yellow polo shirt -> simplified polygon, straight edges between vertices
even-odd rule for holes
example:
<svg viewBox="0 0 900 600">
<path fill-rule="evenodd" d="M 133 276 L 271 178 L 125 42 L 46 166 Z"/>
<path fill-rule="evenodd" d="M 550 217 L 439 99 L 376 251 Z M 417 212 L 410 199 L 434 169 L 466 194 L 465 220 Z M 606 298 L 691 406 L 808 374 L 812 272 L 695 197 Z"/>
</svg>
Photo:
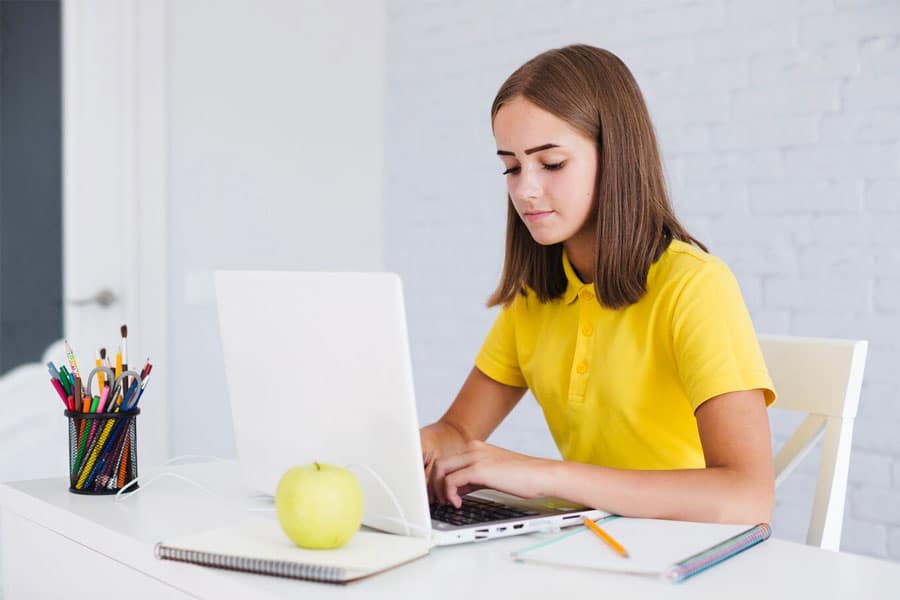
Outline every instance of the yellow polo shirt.
<svg viewBox="0 0 900 600">
<path fill-rule="evenodd" d="M 542 304 L 532 290 L 502 308 L 475 360 L 476 367 L 494 380 L 509 385 L 529 388 L 541 406 L 563 459 L 627 469 L 703 468 L 705 464 L 694 412 L 706 399 L 731 391 L 763 388 L 767 406 L 776 398 L 737 280 L 721 260 L 677 239 L 649 269 L 646 295 L 628 308 L 613 310 L 600 305 L 591 286 L 580 281 L 564 253 L 562 260 L 569 285 L 561 298 Z"/>
</svg>

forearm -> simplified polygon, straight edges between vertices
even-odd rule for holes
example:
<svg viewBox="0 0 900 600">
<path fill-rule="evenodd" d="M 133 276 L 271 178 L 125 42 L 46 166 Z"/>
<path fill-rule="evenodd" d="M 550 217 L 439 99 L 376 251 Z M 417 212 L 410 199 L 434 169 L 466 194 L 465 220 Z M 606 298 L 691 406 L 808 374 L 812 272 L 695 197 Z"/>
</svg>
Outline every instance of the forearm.
<svg viewBox="0 0 900 600">
<path fill-rule="evenodd" d="M 773 482 L 760 475 L 755 475 L 726 467 L 713 467 L 702 469 L 648 471 L 615 469 L 587 464 L 563 461 L 547 461 L 542 471 L 543 493 L 625 516 L 712 522 L 747 523 L 767 522 L 771 517 L 774 500 Z"/>
</svg>

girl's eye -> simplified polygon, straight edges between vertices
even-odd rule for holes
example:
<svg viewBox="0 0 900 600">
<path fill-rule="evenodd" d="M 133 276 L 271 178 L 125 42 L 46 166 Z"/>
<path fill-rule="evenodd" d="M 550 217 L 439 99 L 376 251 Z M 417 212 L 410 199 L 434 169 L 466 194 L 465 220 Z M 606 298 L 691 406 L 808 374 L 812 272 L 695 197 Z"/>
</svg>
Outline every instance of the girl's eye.
<svg viewBox="0 0 900 600">
<path fill-rule="evenodd" d="M 547 164 L 543 165 L 543 168 L 550 171 L 556 171 L 562 169 L 566 162 L 567 161 L 563 161 L 553 164 Z M 502 175 L 518 174 L 522 167 L 517 166 L 515 167 L 510 167 L 503 171 Z"/>
</svg>

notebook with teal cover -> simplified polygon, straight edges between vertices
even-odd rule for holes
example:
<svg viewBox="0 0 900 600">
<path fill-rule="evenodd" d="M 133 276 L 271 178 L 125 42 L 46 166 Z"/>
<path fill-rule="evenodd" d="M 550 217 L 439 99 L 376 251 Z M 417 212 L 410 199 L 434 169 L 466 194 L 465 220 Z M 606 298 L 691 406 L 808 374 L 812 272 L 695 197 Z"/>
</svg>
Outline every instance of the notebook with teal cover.
<svg viewBox="0 0 900 600">
<path fill-rule="evenodd" d="M 613 516 L 597 522 L 604 530 L 627 550 L 629 557 L 623 558 L 598 536 L 585 527 L 579 527 L 572 531 L 513 552 L 512 556 L 514 560 L 659 577 L 670 582 L 680 582 L 769 538 L 771 534 L 770 526 L 764 523 L 753 526 L 704 523 L 651 519 L 624 518 Z"/>
</svg>

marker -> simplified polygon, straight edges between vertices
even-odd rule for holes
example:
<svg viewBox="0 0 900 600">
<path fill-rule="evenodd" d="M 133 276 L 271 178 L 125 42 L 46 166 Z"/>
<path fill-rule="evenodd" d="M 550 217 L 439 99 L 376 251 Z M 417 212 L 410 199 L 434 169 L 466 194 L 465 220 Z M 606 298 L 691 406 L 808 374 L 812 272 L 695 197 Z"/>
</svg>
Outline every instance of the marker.
<svg viewBox="0 0 900 600">
<path fill-rule="evenodd" d="M 67 394 L 73 394 L 73 381 L 65 365 L 61 365 L 59 369 L 60 377 L 60 382 L 63 386 Z"/>
<path fill-rule="evenodd" d="M 107 406 L 106 406 L 110 391 L 110 386 L 105 384 L 102 389 L 101 394 L 99 398 L 99 402 L 98 409 L 100 413 L 107 411 Z"/>
<path fill-rule="evenodd" d="M 67 399 L 67 395 L 61 384 L 57 378 L 51 379 L 51 383 L 56 391 L 61 398 L 67 409 L 71 409 L 71 408 Z"/>
</svg>

